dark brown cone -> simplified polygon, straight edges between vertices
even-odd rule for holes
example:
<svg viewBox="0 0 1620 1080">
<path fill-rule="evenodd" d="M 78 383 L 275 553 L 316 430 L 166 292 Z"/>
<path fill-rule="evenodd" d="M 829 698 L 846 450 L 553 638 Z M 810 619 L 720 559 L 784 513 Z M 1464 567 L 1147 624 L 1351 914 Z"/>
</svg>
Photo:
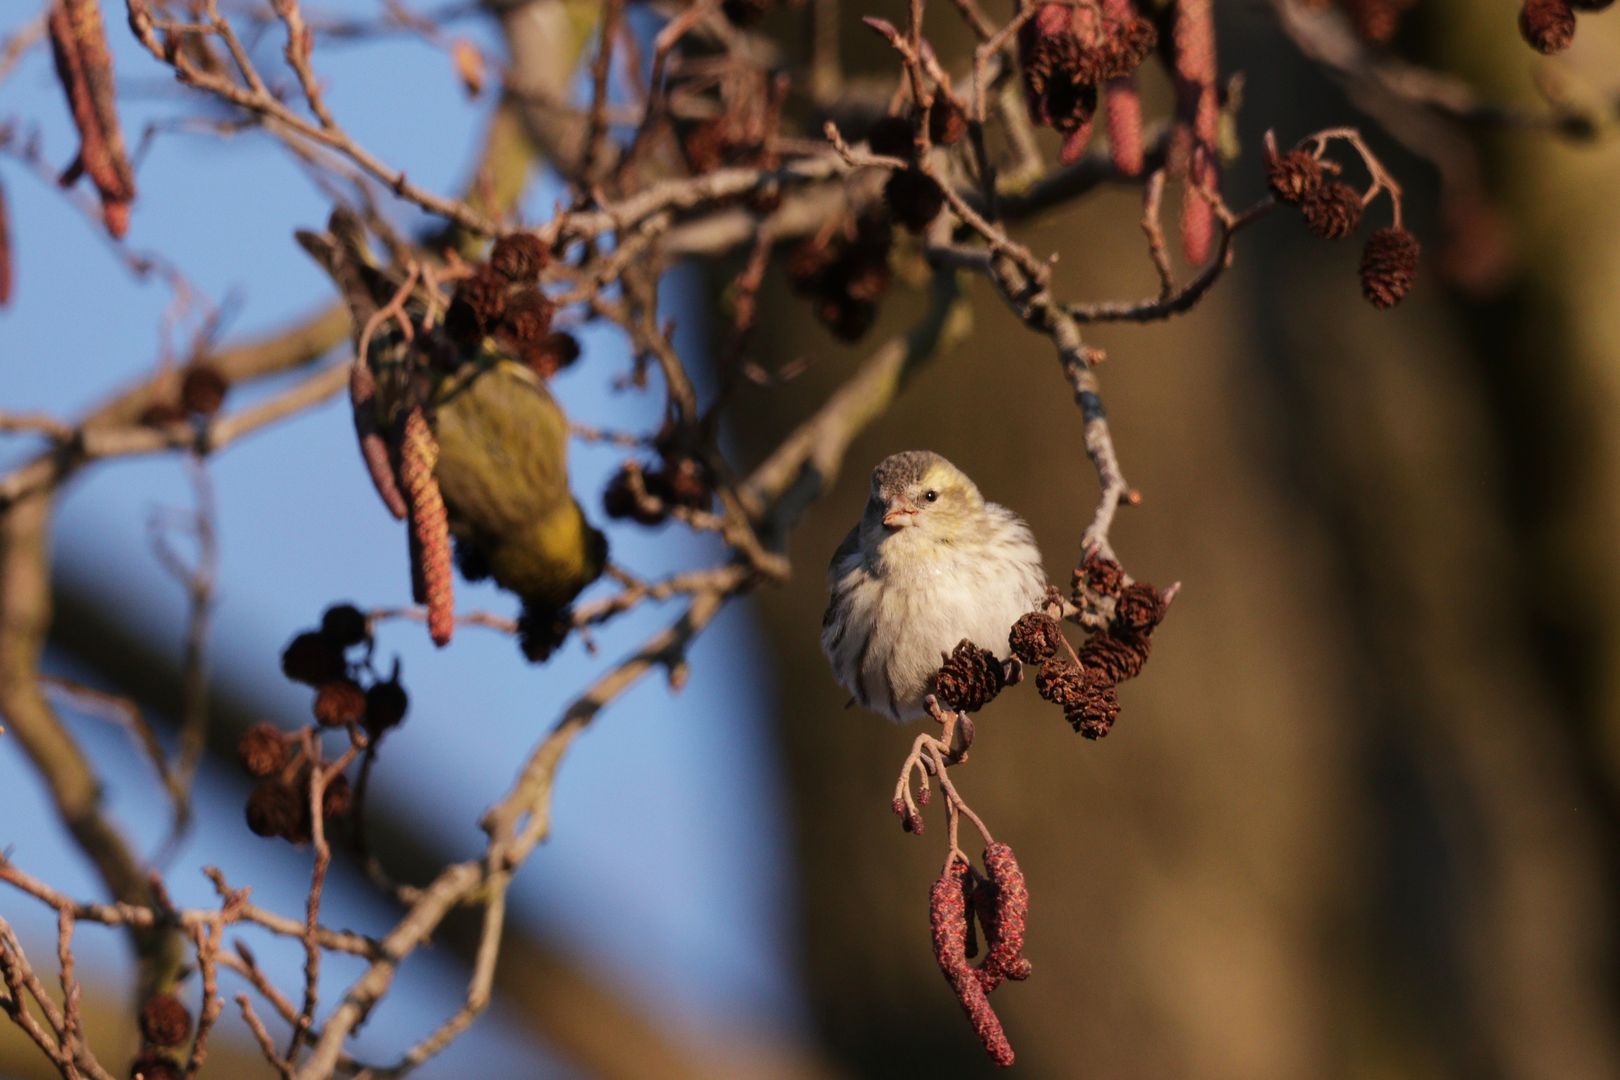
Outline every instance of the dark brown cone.
<svg viewBox="0 0 1620 1080">
<path fill-rule="evenodd" d="M 313 686 L 343 677 L 346 669 L 342 650 L 323 634 L 316 631 L 309 631 L 296 636 L 283 651 L 281 658 L 282 672 L 288 679 Z"/>
<path fill-rule="evenodd" d="M 1101 672 L 1109 682 L 1118 683 L 1137 676 L 1145 665 L 1151 648 L 1151 637 L 1127 639 L 1105 632 L 1091 636 L 1079 651 L 1080 659 L 1086 670 Z"/>
<path fill-rule="evenodd" d="M 1108 78 L 1121 78 L 1133 73 L 1151 55 L 1158 44 L 1158 33 L 1152 22 L 1144 17 L 1137 15 L 1121 21 L 1115 29 L 1110 44 L 1113 66 L 1107 73 Z"/>
<path fill-rule="evenodd" d="M 1077 604 L 1082 603 L 1084 591 L 1103 597 L 1117 598 L 1124 586 L 1124 571 L 1118 562 L 1094 553 L 1088 557 L 1075 573 L 1073 582 L 1077 594 L 1074 598 Z"/>
<path fill-rule="evenodd" d="M 1024 614 L 1014 625 L 1009 635 L 1009 646 L 1013 654 L 1026 664 L 1041 664 L 1056 653 L 1062 639 L 1062 630 L 1056 619 L 1044 612 L 1036 611 Z"/>
<path fill-rule="evenodd" d="M 1097 103 L 1097 72 L 1094 64 L 1089 63 L 1080 42 L 1070 30 L 1056 28 L 1069 23 L 1068 9 L 1055 5 L 1042 5 L 1045 9 L 1021 29 L 1019 35 L 1025 94 L 1032 122 L 1066 132 L 1077 130 L 1094 114 Z"/>
<path fill-rule="evenodd" d="M 1575 17 L 1568 0 L 1525 0 L 1519 16 L 1519 29 L 1525 40 L 1540 53 L 1551 55 L 1567 49 L 1572 42 L 1575 31 Z"/>
<path fill-rule="evenodd" d="M 464 343 L 474 342 L 495 329 L 506 310 L 509 284 L 504 276 L 488 267 L 480 267 L 472 276 L 460 282 L 455 292 L 446 320 L 446 327 L 452 335 Z"/>
<path fill-rule="evenodd" d="M 353 605 L 345 603 L 331 606 L 323 613 L 321 632 L 330 642 L 341 648 L 361 643 L 369 637 L 369 631 L 365 615 Z"/>
<path fill-rule="evenodd" d="M 288 760 L 288 746 L 282 732 L 270 723 L 258 723 L 244 732 L 238 741 L 238 757 L 245 771 L 254 777 L 263 778 L 278 773 Z"/>
<path fill-rule="evenodd" d="M 1085 680 L 1081 690 L 1071 702 L 1065 706 L 1065 716 L 1075 731 L 1086 738 L 1095 740 L 1108 734 L 1119 712 L 1119 705 L 1115 683 L 1103 670 L 1087 666 Z"/>
<path fill-rule="evenodd" d="M 401 723 L 408 709 L 408 694 L 397 681 L 374 683 L 366 692 L 365 728 L 373 738 Z"/>
<path fill-rule="evenodd" d="M 1318 237 L 1330 240 L 1342 239 L 1355 231 L 1361 222 L 1363 207 L 1360 194 L 1350 185 L 1341 181 L 1334 181 L 1323 184 L 1303 199 L 1300 205 L 1306 225 Z"/>
<path fill-rule="evenodd" d="M 936 96 L 932 104 L 929 116 L 929 138 L 935 145 L 950 146 L 960 141 L 966 133 L 968 125 L 966 113 L 958 103 L 944 92 L 940 92 Z"/>
<path fill-rule="evenodd" d="M 1157 32 L 1151 23 L 1138 15 L 1125 20 L 1110 20 L 1105 26 L 1103 34 L 1092 47 L 1082 49 L 1077 60 L 1076 77 L 1082 83 L 1096 85 L 1131 75 L 1153 50 L 1157 43 Z"/>
<path fill-rule="evenodd" d="M 529 233 L 517 233 L 501 237 L 493 246 L 489 259 L 489 267 L 515 284 L 532 285 L 538 282 L 542 271 L 550 260 L 544 245 L 537 237 Z"/>
<path fill-rule="evenodd" d="M 884 200 L 895 220 L 913 233 L 921 233 L 943 208 L 945 200 L 943 190 L 933 178 L 915 169 L 893 171 L 884 188 Z"/>
<path fill-rule="evenodd" d="M 1420 247 L 1414 236 L 1403 228 L 1388 227 L 1376 230 L 1369 238 L 1363 252 L 1360 267 L 1360 277 L 1363 296 L 1381 311 L 1397 305 L 1410 291 L 1417 269 Z"/>
<path fill-rule="evenodd" d="M 1114 631 L 1122 636 L 1131 637 L 1148 636 L 1162 619 L 1166 609 L 1162 596 L 1151 585 L 1137 581 L 1124 589 L 1116 605 L 1113 626 Z"/>
<path fill-rule="evenodd" d="M 578 360 L 581 354 L 580 344 L 572 334 L 562 331 L 552 331 L 537 342 L 525 348 L 523 354 L 524 363 L 544 379 L 550 379 L 560 371 L 569 367 Z"/>
<path fill-rule="evenodd" d="M 1000 692 L 1005 683 L 1002 663 L 993 653 L 963 639 L 944 662 L 936 676 L 935 692 L 943 703 L 954 709 L 965 712 L 979 711 Z"/>
<path fill-rule="evenodd" d="M 345 679 L 324 682 L 318 689 L 313 705 L 313 711 L 316 721 L 325 727 L 342 727 L 352 723 L 359 723 L 366 716 L 366 693 L 354 680 Z"/>
<path fill-rule="evenodd" d="M 507 299 L 496 332 L 501 339 L 520 351 L 526 347 L 542 342 L 549 332 L 554 309 L 554 305 L 537 290 L 527 290 L 516 294 Z"/>
<path fill-rule="evenodd" d="M 1043 665 L 1035 680 L 1037 692 L 1047 701 L 1067 707 L 1071 700 L 1079 700 L 1084 688 L 1085 672 L 1076 661 L 1065 652 L 1058 652 Z"/>
<path fill-rule="evenodd" d="M 180 400 L 182 408 L 190 414 L 209 418 L 217 413 L 223 404 L 229 385 L 224 375 L 213 364 L 197 363 L 187 368 L 181 377 Z"/>
<path fill-rule="evenodd" d="M 351 811 L 353 803 L 353 790 L 347 776 L 339 774 L 328 781 L 323 791 L 322 802 L 322 810 L 323 818 L 329 821 L 344 817 Z"/>
<path fill-rule="evenodd" d="M 873 154 L 906 159 L 910 158 L 915 147 L 913 127 L 910 121 L 904 117 L 886 114 L 873 123 L 867 134 L 868 144 Z"/>
<path fill-rule="evenodd" d="M 1288 204 L 1297 204 L 1320 188 L 1324 180 L 1324 168 L 1320 160 L 1307 149 L 1292 149 L 1266 161 L 1267 180 L 1270 189 L 1279 201 Z"/>
<path fill-rule="evenodd" d="M 132 1062 L 130 1074 L 131 1080 L 182 1080 L 186 1072 L 179 1063 L 156 1051 L 145 1051 Z"/>
<path fill-rule="evenodd" d="M 144 1039 L 151 1044 L 164 1047 L 180 1046 L 188 1038 L 191 1028 L 191 1016 L 185 1005 L 174 994 L 165 992 L 153 995 L 143 1004 L 139 1018 L 139 1025 Z"/>
<path fill-rule="evenodd" d="M 620 520 L 632 517 L 637 511 L 637 501 L 626 471 L 622 469 L 610 479 L 603 492 L 602 501 L 602 510 L 609 519 Z"/>
<path fill-rule="evenodd" d="M 256 835 L 268 838 L 293 838 L 299 834 L 307 808 L 298 791 L 290 785 L 274 780 L 266 780 L 253 789 L 248 799 L 245 812 L 248 826 Z"/>
</svg>

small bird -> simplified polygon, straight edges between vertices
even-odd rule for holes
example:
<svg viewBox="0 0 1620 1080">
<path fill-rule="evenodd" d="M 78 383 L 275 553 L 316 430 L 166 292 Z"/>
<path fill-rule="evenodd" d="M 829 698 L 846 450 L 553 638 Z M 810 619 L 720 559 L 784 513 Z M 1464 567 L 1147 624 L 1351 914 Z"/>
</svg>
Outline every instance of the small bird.
<svg viewBox="0 0 1620 1080">
<path fill-rule="evenodd" d="M 471 579 L 487 576 L 522 599 L 526 613 L 539 617 L 558 612 L 604 571 L 606 538 L 587 522 L 567 483 L 568 420 L 540 376 L 519 360 L 495 337 L 478 333 L 459 341 L 438 325 L 429 330 L 422 324 L 423 302 L 415 295 L 405 305 L 417 329 L 406 336 L 388 319 L 370 333 L 366 364 L 376 383 L 373 401 L 356 401 L 358 431 L 397 432 L 404 413 L 414 405 L 425 410 L 439 449 L 434 474 L 446 507 L 462 573 Z M 296 239 L 334 278 L 350 307 L 356 345 L 375 314 L 392 300 L 406 277 L 396 269 L 378 266 L 366 250 L 364 226 L 353 213 L 335 210 L 325 233 L 299 231 Z M 401 517 L 404 512 L 396 493 L 391 508 Z M 385 476 L 379 490 L 393 483 Z"/>
<path fill-rule="evenodd" d="M 964 638 L 1004 659 L 1008 654 L 1008 632 L 1019 616 L 1038 607 L 1047 592 L 1042 560 L 1028 526 L 1009 509 L 986 501 L 972 481 L 944 457 L 929 451 L 905 451 L 886 458 L 872 471 L 870 496 L 862 517 L 835 551 L 828 572 L 829 602 L 823 620 L 822 645 L 838 682 L 864 706 L 900 722 L 925 715 L 936 674 L 946 656 Z"/>
</svg>

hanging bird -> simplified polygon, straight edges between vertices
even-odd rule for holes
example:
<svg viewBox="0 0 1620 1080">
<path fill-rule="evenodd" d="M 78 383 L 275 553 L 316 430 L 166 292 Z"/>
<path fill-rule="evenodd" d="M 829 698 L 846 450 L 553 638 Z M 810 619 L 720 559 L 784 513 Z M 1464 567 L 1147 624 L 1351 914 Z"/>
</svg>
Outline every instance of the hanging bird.
<svg viewBox="0 0 1620 1080">
<path fill-rule="evenodd" d="M 521 599 L 527 622 L 550 622 L 604 570 L 606 538 L 588 523 L 567 484 L 567 419 L 540 377 L 573 359 L 560 335 L 549 332 L 551 306 L 535 286 L 546 255 L 535 238 L 520 235 L 498 242 L 489 262 L 460 284 L 443 322 L 428 321 L 425 294 L 413 294 L 405 303 L 409 334 L 395 317 L 373 318 L 397 296 L 407 276 L 397 269 L 379 267 L 368 253 L 363 225 L 353 213 L 338 208 L 324 233 L 300 231 L 296 238 L 336 282 L 350 309 L 356 349 L 371 325 L 365 356 L 357 356 L 351 386 L 357 435 L 378 492 L 397 518 L 407 516 L 400 440 L 419 412 L 438 447 L 432 467 L 464 577 L 488 577 Z M 413 567 L 422 577 L 423 560 L 413 541 Z"/>
</svg>

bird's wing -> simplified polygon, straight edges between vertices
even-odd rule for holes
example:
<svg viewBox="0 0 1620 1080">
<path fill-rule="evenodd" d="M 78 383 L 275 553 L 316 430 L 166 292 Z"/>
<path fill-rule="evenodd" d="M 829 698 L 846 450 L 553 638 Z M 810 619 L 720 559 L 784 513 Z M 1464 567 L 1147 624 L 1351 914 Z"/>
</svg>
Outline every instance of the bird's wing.
<svg viewBox="0 0 1620 1080">
<path fill-rule="evenodd" d="M 850 530 L 833 554 L 828 569 L 829 581 L 835 581 L 838 576 L 839 565 L 859 551 L 861 522 L 858 521 Z"/>
<path fill-rule="evenodd" d="M 838 606 L 844 599 L 844 591 L 840 587 L 844 579 L 854 568 L 846 565 L 860 551 L 860 531 L 861 525 L 858 521 L 834 552 L 828 570 L 829 600 L 822 619 L 822 625 L 824 629 L 832 624 Z"/>
</svg>

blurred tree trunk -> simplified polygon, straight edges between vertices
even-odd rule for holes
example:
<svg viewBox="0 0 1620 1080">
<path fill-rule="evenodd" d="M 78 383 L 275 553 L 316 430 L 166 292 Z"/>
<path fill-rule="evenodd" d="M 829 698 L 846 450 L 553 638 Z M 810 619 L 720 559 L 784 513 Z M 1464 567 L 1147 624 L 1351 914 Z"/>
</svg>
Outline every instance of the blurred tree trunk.
<svg viewBox="0 0 1620 1080">
<path fill-rule="evenodd" d="M 1282 215 L 1242 239 L 1237 270 L 1190 316 L 1162 326 L 1096 331 L 1113 360 L 1100 372 L 1126 476 L 1147 498 L 1116 527 L 1116 548 L 1137 577 L 1184 584 L 1143 677 L 1124 689 L 1121 721 L 1106 741 L 1083 743 L 1026 683 L 990 707 L 959 783 L 994 831 L 1017 848 L 1032 885 L 1031 980 L 995 994 L 1026 1076 L 1609 1076 L 1615 1071 L 1614 683 L 1602 645 L 1615 636 L 1615 467 L 1613 411 L 1616 272 L 1615 225 L 1613 152 L 1578 159 L 1519 133 L 1511 183 L 1516 226 L 1536 230 L 1516 292 L 1483 308 L 1449 302 L 1429 271 L 1415 301 L 1381 316 L 1358 298 L 1354 242 L 1324 245 Z M 857 1074 L 991 1071 L 929 956 L 926 894 L 945 852 L 938 817 L 920 839 L 902 834 L 886 803 L 911 734 L 843 704 L 817 648 L 824 562 L 861 507 L 869 464 L 909 446 L 938 449 L 1033 524 L 1053 580 L 1064 585 L 1097 487 L 1080 445 L 1080 421 L 1047 343 L 1021 329 L 987 288 L 976 287 L 976 334 L 922 376 L 889 417 L 858 443 L 837 489 L 793 543 L 796 580 L 760 603 L 780 654 L 781 735 L 801 842 L 803 955 L 816 1017 L 834 1052 Z M 1249 72 L 1242 131 L 1251 159 L 1264 125 L 1287 139 L 1346 119 L 1346 106 L 1265 20 L 1245 11 L 1224 25 L 1222 69 Z M 1114 191 L 1024 231 L 1039 247 L 1063 252 L 1059 272 L 1069 296 L 1136 296 L 1153 288 L 1132 194 Z M 811 323 L 803 300 L 774 294 L 762 354 L 815 361 L 799 395 L 762 395 L 739 436 L 759 448 L 849 371 L 855 357 Z M 1453 1 L 1447 45 L 1517 77 L 1534 61 L 1506 17 L 1481 18 Z M 1546 195 L 1553 180 L 1590 171 L 1581 216 Z M 1227 179 L 1228 198 L 1241 206 L 1262 190 L 1252 162 Z M 869 344 L 916 312 L 914 298 L 893 296 Z M 1434 195 L 1415 182 L 1408 206 L 1420 229 Z M 1393 154 L 1400 176 L 1418 181 L 1427 167 Z"/>
</svg>

